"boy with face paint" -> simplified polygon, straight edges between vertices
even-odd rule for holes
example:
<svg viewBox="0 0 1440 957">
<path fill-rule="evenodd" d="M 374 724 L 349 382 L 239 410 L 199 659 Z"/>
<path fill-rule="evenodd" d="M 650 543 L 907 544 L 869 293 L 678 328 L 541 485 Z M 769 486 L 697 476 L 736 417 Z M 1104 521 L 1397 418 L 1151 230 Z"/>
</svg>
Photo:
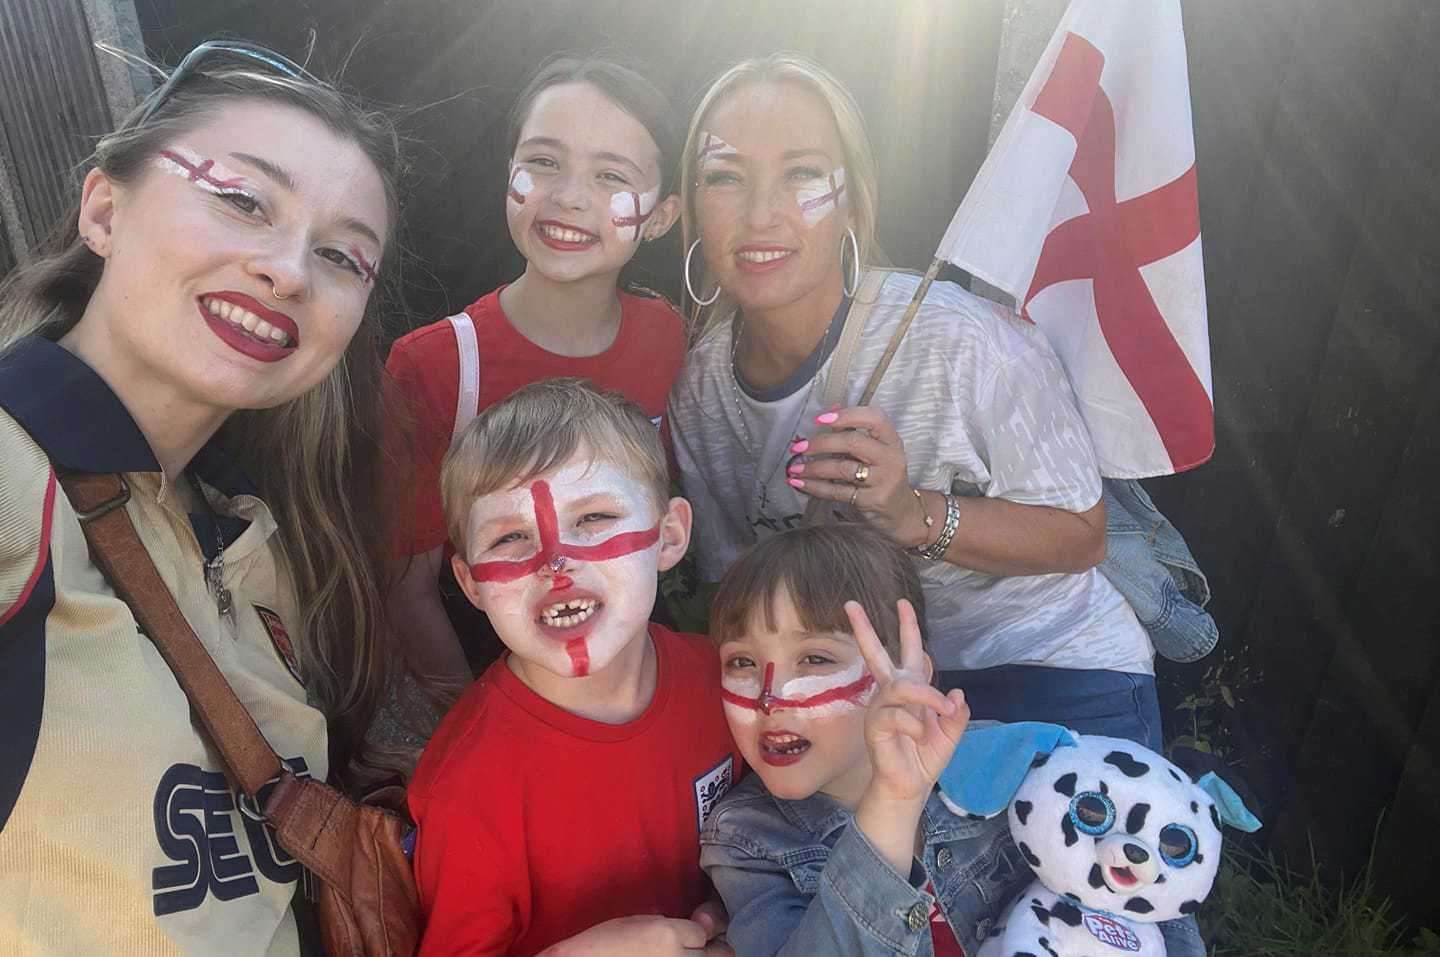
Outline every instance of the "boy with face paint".
<svg viewBox="0 0 1440 957">
<path fill-rule="evenodd" d="M 446 520 L 457 548 L 453 570 L 468 599 L 487 614 L 508 651 L 474 684 L 442 722 L 422 757 L 408 796 L 418 828 L 415 867 L 426 924 L 422 953 L 511 954 L 659 954 L 702 953 L 720 929 L 698 861 L 698 830 L 739 771 L 739 762 L 723 718 L 717 658 L 708 642 L 649 623 L 660 573 L 679 561 L 689 544 L 690 510 L 685 499 L 669 498 L 665 452 L 649 418 L 627 401 L 572 378 L 530 384 L 476 418 L 456 442 L 441 471 Z"/>
<path fill-rule="evenodd" d="M 745 554 L 722 579 L 711 611 L 712 636 L 719 644 L 725 713 L 738 749 L 754 772 L 726 796 L 703 830 L 701 861 L 731 913 L 728 938 L 738 954 L 959 955 L 977 950 L 984 926 L 1023 887 L 1027 870 L 1003 820 L 962 820 L 949 811 L 933 787 L 968 723 L 969 710 L 959 690 L 946 695 L 929 685 L 932 667 L 921 641 L 924 605 L 919 577 L 903 552 L 868 525 L 804 527 L 775 535 Z"/>
</svg>

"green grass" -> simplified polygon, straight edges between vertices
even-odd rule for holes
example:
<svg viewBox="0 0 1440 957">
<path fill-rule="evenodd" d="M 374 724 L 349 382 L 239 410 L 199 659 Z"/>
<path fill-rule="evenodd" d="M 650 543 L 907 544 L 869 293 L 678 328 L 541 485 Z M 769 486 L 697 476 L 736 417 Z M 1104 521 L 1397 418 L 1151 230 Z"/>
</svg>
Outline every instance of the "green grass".
<svg viewBox="0 0 1440 957">
<path fill-rule="evenodd" d="M 1336 889 L 1323 884 L 1317 876 L 1302 877 L 1286 869 L 1271 856 L 1259 857 L 1227 848 L 1226 859 L 1199 918 L 1204 937 L 1210 944 L 1213 957 L 1440 957 L 1440 935 L 1426 928 L 1412 934 L 1388 901 L 1376 892 L 1369 865 L 1357 876 Z"/>
</svg>

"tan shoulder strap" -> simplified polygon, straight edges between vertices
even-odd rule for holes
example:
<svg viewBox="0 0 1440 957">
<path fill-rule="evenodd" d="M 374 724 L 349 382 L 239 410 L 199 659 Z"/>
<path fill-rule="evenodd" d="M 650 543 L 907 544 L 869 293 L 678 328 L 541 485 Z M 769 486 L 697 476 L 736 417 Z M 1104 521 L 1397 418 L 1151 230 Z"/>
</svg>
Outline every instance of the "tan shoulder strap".
<svg viewBox="0 0 1440 957">
<path fill-rule="evenodd" d="M 843 402 L 855 353 L 865 325 L 889 271 L 871 268 L 865 272 L 853 298 L 827 374 L 824 389 L 821 396 L 821 409 L 828 409 Z"/>
</svg>

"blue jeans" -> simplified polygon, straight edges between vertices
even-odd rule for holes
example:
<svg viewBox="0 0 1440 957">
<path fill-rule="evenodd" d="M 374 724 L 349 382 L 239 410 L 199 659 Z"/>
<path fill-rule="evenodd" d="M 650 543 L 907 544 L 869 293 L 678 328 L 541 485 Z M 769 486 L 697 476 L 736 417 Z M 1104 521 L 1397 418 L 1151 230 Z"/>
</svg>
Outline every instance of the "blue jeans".
<svg viewBox="0 0 1440 957">
<path fill-rule="evenodd" d="M 964 692 L 974 718 L 1006 722 L 1043 721 L 1064 726 L 1085 735 L 1089 734 L 1128 739 L 1163 754 L 1163 739 L 1155 681 L 1152 676 L 1103 670 L 1080 670 L 1018 665 L 1008 665 L 972 671 L 941 671 L 938 677 L 942 691 L 958 687 Z M 1193 916 L 1159 923 L 1169 957 L 1204 957 L 1206 949 Z"/>
<path fill-rule="evenodd" d="M 1019 665 L 1007 665 L 974 671 L 942 671 L 939 675 L 941 689 L 947 691 L 957 687 L 964 691 L 973 718 L 1006 722 L 1041 721 L 1061 725 L 1083 734 L 1130 739 L 1160 753 L 1164 749 L 1155 680 L 1152 676 L 1104 670 L 1081 670 Z"/>
</svg>

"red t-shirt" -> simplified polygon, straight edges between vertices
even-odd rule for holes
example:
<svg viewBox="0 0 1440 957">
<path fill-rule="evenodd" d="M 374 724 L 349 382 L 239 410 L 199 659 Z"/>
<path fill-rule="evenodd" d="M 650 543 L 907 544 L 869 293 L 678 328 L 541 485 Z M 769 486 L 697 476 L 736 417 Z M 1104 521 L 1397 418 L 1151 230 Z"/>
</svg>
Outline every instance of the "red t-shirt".
<svg viewBox="0 0 1440 957">
<path fill-rule="evenodd" d="M 511 672 L 504 658 L 494 663 L 446 716 L 425 750 L 409 789 L 409 807 L 419 829 L 414 864 L 425 920 L 422 954 L 530 955 L 608 919 L 640 914 L 685 918 L 705 899 L 707 886 L 698 862 L 701 822 L 736 777 L 740 764 L 721 708 L 718 655 L 706 639 L 650 625 L 658 663 L 655 695 L 643 714 L 624 725 L 609 725 L 573 715 L 535 694 Z"/>
<path fill-rule="evenodd" d="M 554 354 L 533 343 L 514 327 L 501 309 L 498 289 L 465 308 L 475 327 L 480 367 L 478 412 L 532 382 L 549 377 L 581 377 L 601 388 L 620 392 L 660 425 L 671 385 L 679 374 L 685 349 L 683 323 L 674 308 L 662 298 L 648 298 L 620 291 L 621 325 L 613 344 L 602 353 L 582 358 Z M 394 343 L 387 361 L 387 373 L 414 421 L 408 428 L 407 445 L 390 440 L 393 454 L 403 457 L 403 479 L 390 484 L 403 510 L 396 518 L 395 546 L 403 554 L 421 554 L 443 544 L 448 540 L 439 491 L 439 468 L 451 442 L 459 392 L 459 356 L 454 328 L 448 320 L 441 320 L 411 332 Z"/>
</svg>

